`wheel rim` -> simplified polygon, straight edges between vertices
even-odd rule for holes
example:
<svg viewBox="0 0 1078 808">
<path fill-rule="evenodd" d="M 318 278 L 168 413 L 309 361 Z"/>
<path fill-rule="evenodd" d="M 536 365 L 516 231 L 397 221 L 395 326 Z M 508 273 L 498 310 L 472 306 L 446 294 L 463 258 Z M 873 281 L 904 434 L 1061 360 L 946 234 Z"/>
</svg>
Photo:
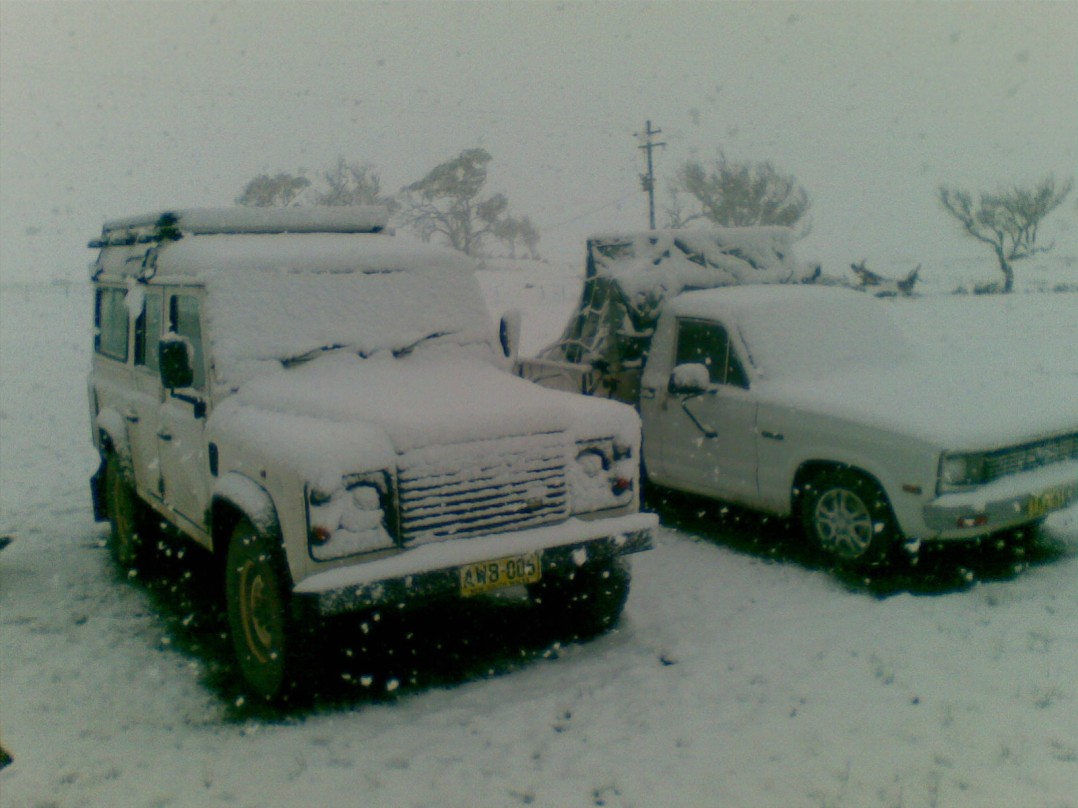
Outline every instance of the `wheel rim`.
<svg viewBox="0 0 1078 808">
<path fill-rule="evenodd" d="M 867 505 L 858 495 L 846 489 L 836 488 L 825 492 L 818 500 L 814 514 L 814 522 L 817 534 L 823 547 L 841 557 L 851 559 L 864 555 L 872 544 L 875 534 L 875 524 Z"/>
<path fill-rule="evenodd" d="M 239 577 L 239 608 L 246 646 L 257 662 L 263 665 L 277 660 L 281 632 L 279 602 L 274 584 L 269 580 L 265 569 L 253 561 L 247 561 L 242 567 Z"/>
</svg>

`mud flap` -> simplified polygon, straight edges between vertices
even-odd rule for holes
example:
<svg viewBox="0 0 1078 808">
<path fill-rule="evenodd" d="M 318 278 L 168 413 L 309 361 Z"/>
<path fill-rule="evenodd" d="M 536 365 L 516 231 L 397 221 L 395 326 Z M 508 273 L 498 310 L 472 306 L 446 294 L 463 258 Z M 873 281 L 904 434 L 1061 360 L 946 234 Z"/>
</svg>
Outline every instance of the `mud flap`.
<svg viewBox="0 0 1078 808">
<path fill-rule="evenodd" d="M 90 491 L 94 517 L 95 521 L 100 522 L 108 521 L 108 516 L 105 492 L 105 462 L 103 458 L 98 469 L 90 479 Z"/>
</svg>

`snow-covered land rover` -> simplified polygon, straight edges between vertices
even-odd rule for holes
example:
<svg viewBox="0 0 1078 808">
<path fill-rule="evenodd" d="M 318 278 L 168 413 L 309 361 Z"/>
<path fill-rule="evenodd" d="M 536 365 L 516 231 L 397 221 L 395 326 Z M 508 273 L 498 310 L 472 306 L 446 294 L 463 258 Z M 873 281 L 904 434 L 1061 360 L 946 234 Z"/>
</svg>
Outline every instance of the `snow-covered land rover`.
<svg viewBox="0 0 1078 808">
<path fill-rule="evenodd" d="M 110 547 L 120 566 L 138 563 L 153 515 L 210 550 L 223 572 L 230 626 L 240 671 L 251 689 L 265 698 L 285 698 L 303 673 L 303 638 L 311 617 L 448 596 L 469 596 L 512 585 L 526 585 L 538 610 L 570 616 L 579 635 L 598 632 L 615 620 L 628 594 L 627 554 L 649 548 L 656 517 L 638 512 L 639 419 L 629 406 L 540 388 L 509 373 L 513 329 L 492 325 L 470 263 L 459 254 L 401 242 L 385 231 L 386 213 L 376 208 L 190 210 L 141 216 L 106 223 L 93 265 L 95 336 L 89 390 L 93 438 L 102 462 L 92 482 L 96 517 L 111 521 Z"/>
</svg>

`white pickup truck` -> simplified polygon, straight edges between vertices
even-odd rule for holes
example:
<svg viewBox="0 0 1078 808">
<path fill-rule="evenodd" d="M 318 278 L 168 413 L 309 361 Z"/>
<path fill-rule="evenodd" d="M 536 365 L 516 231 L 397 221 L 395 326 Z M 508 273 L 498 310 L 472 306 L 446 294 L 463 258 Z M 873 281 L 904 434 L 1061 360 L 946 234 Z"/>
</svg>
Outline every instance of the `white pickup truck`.
<svg viewBox="0 0 1078 808">
<path fill-rule="evenodd" d="M 223 578 L 238 668 L 252 691 L 268 699 L 288 699 L 310 664 L 304 653 L 312 616 L 488 592 L 506 586 L 525 585 L 540 611 L 568 618 L 576 636 L 602 631 L 616 619 L 629 592 L 627 554 L 649 548 L 657 517 L 639 513 L 640 418 L 629 406 L 539 388 L 511 374 L 512 328 L 497 329 L 489 318 L 472 266 L 459 254 L 401 242 L 385 231 L 386 213 L 378 209 L 195 210 L 160 213 L 109 222 L 94 243 L 94 350 L 89 385 L 92 437 L 102 459 L 91 485 L 97 517 L 111 520 L 110 546 L 120 566 L 137 564 L 156 522 L 162 519 L 209 551 Z"/>
<path fill-rule="evenodd" d="M 1033 522 L 1078 500 L 1078 410 L 1059 409 L 1057 400 L 1043 401 L 1035 390 L 1008 388 L 1006 379 L 999 379 L 999 395 L 976 401 L 976 418 L 953 404 L 966 398 L 961 374 L 919 355 L 890 317 L 889 304 L 856 291 L 829 287 L 775 285 L 697 291 L 670 300 L 655 330 L 641 384 L 640 408 L 645 432 L 644 460 L 650 477 L 657 483 L 800 519 L 809 537 L 841 561 L 860 565 L 879 562 L 900 539 L 935 540 L 971 539 Z"/>
<path fill-rule="evenodd" d="M 644 466 L 651 482 L 800 520 L 808 537 L 843 564 L 856 567 L 881 563 L 900 542 L 972 539 L 1029 524 L 1078 500 L 1078 407 L 1060 407 L 1058 397 L 1045 401 L 1035 389 L 999 378 L 991 395 L 970 403 L 961 368 L 948 367 L 944 357 L 920 357 L 891 316 L 892 303 L 847 288 L 811 283 L 816 273 L 793 260 L 787 235 L 770 228 L 721 231 L 668 231 L 592 240 L 582 303 L 562 338 L 536 360 L 521 360 L 518 373 L 542 383 L 637 404 L 644 423 Z"/>
</svg>

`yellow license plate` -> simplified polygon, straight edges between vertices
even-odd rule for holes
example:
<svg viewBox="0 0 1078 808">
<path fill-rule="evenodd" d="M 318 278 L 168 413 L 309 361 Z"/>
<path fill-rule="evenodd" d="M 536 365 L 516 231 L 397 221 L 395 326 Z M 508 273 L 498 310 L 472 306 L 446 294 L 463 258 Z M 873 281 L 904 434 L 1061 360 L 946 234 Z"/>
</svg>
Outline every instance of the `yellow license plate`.
<svg viewBox="0 0 1078 808">
<path fill-rule="evenodd" d="M 1032 497 L 1027 503 L 1026 510 L 1028 515 L 1032 517 L 1039 517 L 1064 507 L 1074 500 L 1078 494 L 1078 484 L 1065 484 L 1048 490 Z"/>
<path fill-rule="evenodd" d="M 472 564 L 459 568 L 461 594 L 465 596 L 475 595 L 506 587 L 537 582 L 541 577 L 540 553 L 531 553 Z"/>
</svg>

